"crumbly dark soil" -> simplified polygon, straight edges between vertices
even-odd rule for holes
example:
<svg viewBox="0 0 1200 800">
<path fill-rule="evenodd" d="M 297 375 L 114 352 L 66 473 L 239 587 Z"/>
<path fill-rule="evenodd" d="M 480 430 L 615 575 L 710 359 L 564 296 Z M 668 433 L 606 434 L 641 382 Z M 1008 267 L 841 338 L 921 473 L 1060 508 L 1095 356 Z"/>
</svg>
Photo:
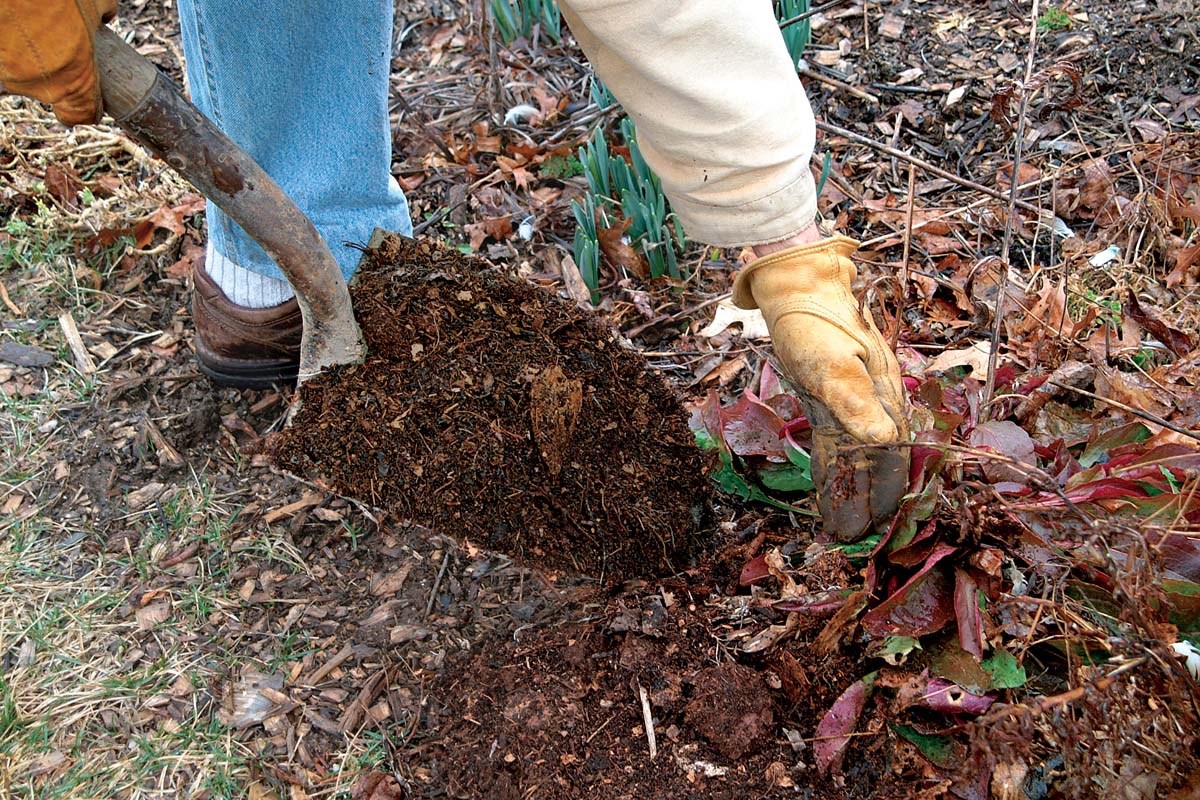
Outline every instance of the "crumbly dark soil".
<svg viewBox="0 0 1200 800">
<path fill-rule="evenodd" d="M 457 538 L 469 539 L 533 565 L 583 573 L 609 580 L 676 572 L 690 564 L 701 539 L 711 491 L 703 454 L 696 448 L 678 398 L 604 322 L 535 287 L 443 246 L 392 237 L 367 253 L 351 294 L 370 349 L 365 363 L 320 376 L 303 386 L 300 411 L 279 442 L 276 457 L 285 468 L 323 478 L 333 489 Z"/>
<path fill-rule="evenodd" d="M 908 796 L 929 777 L 905 743 L 887 735 L 860 738 L 850 746 L 844 775 L 833 781 L 813 767 L 811 743 L 790 744 L 781 731 L 791 728 L 810 741 L 817 721 L 851 679 L 858 661 L 844 655 L 822 658 L 806 640 L 769 659 L 740 665 L 713 632 L 721 627 L 722 609 L 669 593 L 670 605 L 649 589 L 592 609 L 600 621 L 581 622 L 582 608 L 569 615 L 574 621 L 531 631 L 477 650 L 473 656 L 447 669 L 432 687 L 429 723 L 439 731 L 431 750 L 421 754 L 451 797 L 508 800 L 529 797 L 565 800 L 588 796 L 635 800 L 645 799 L 793 797 L 822 798 L 891 798 Z M 639 689 L 644 689 L 652 714 L 657 753 L 651 760 Z M 866 721 L 868 729 L 883 723 Z"/>
</svg>

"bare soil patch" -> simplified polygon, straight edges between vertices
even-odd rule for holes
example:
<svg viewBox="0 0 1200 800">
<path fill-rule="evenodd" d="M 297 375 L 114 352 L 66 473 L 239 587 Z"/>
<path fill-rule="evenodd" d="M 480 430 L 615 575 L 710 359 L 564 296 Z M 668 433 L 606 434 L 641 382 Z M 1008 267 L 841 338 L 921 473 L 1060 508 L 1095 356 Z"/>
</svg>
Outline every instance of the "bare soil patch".
<svg viewBox="0 0 1200 800">
<path fill-rule="evenodd" d="M 533 796 L 566 800 L 585 793 L 622 798 L 727 798 L 803 796 L 826 798 L 880 798 L 904 796 L 923 781 L 921 775 L 895 761 L 893 741 L 861 738 L 851 751 L 844 781 L 833 782 L 811 766 L 811 745 L 793 730 L 795 745 L 779 734 L 780 724 L 788 729 L 805 709 L 818 716 L 854 675 L 855 659 L 820 657 L 809 642 L 799 643 L 786 656 L 743 664 L 721 660 L 730 654 L 717 636 L 730 609 L 719 604 L 705 605 L 685 592 L 661 594 L 649 587 L 608 604 L 596 622 L 570 621 L 493 643 L 445 672 L 431 690 L 437 736 L 426 756 L 452 797 L 510 800 Z M 645 691 L 657 752 L 652 759 L 640 692 Z"/>
</svg>

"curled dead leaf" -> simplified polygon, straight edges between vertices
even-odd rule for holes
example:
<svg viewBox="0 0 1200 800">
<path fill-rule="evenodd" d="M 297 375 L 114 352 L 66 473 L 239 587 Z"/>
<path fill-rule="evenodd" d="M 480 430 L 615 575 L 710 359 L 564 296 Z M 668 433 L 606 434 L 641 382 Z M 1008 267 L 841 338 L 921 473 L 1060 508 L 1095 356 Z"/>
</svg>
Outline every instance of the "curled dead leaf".
<svg viewBox="0 0 1200 800">
<path fill-rule="evenodd" d="M 626 239 L 626 232 L 632 223 L 632 219 L 623 219 L 611 227 L 605 227 L 598 214 L 597 219 L 597 235 L 601 251 L 608 262 L 618 269 L 625 269 L 642 279 L 650 278 L 649 267 L 643 255 L 634 248 Z"/>
</svg>

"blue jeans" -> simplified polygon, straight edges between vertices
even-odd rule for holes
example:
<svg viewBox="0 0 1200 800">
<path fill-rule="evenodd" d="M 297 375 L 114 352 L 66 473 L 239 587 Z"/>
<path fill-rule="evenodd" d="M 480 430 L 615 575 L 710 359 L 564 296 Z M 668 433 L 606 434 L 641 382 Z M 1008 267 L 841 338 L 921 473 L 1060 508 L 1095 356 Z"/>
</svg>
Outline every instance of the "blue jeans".
<svg viewBox="0 0 1200 800">
<path fill-rule="evenodd" d="M 393 0 L 261 2 L 246 0 L 178 0 L 179 12 L 192 101 L 267 171 L 310 218 L 334 254 L 347 278 L 353 273 L 361 254 L 344 243 L 366 243 L 375 226 L 411 236 L 412 227 L 406 198 L 391 174 L 391 135 L 388 106 Z M 241 228 L 209 202 L 206 213 L 209 235 L 215 250 L 248 270 L 282 280 L 283 276 L 274 262 Z"/>
</svg>

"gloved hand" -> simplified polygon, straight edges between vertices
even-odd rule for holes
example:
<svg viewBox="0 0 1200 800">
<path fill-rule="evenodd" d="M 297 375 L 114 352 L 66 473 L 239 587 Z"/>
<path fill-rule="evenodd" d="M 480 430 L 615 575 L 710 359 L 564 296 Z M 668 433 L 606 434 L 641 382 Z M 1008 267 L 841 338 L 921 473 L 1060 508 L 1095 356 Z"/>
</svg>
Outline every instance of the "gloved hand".
<svg viewBox="0 0 1200 800">
<path fill-rule="evenodd" d="M 117 0 L 4 0 L 0 6 L 0 83 L 5 91 L 27 96 L 52 105 L 56 118 L 68 125 L 97 122 L 102 112 L 101 95 L 95 72 L 93 41 L 96 29 L 116 13 Z"/>
<path fill-rule="evenodd" d="M 797 387 L 813 432 L 812 466 L 819 508 L 826 523 L 840 541 L 854 541 L 891 520 L 908 486 L 909 448 L 860 446 L 909 440 L 899 363 L 869 315 L 859 305 L 850 288 L 857 271 L 850 257 L 859 245 L 855 240 L 841 236 L 763 256 L 744 267 L 734 281 L 733 303 L 744 309 L 760 308 L 771 333 L 774 351 L 786 375 Z"/>
</svg>

